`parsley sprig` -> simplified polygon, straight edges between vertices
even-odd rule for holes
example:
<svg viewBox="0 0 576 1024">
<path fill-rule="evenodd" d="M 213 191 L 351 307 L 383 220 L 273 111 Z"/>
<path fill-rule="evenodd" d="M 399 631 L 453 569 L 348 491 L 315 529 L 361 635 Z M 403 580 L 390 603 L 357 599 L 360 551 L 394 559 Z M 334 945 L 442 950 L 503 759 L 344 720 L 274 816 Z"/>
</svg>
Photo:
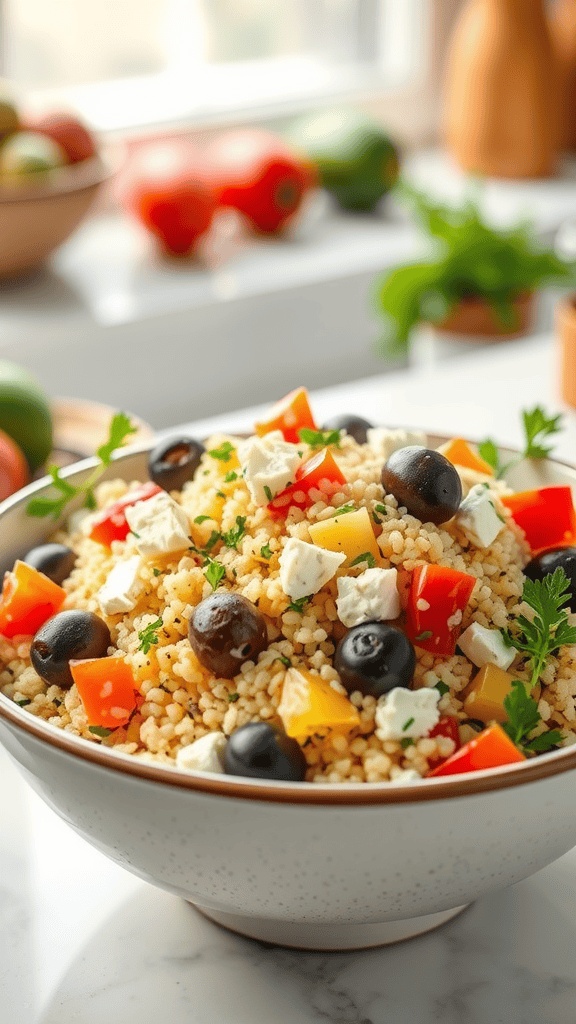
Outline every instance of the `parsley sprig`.
<svg viewBox="0 0 576 1024">
<path fill-rule="evenodd" d="M 576 643 L 576 628 L 569 625 L 566 605 L 569 595 L 569 582 L 562 568 L 558 566 L 553 574 L 546 575 L 543 580 L 525 580 L 522 599 L 535 613 L 532 621 L 522 614 L 515 620 L 519 631 L 501 630 L 505 642 L 527 656 L 531 677 L 525 688 L 529 694 L 538 681 L 549 656 L 560 646 Z"/>
<path fill-rule="evenodd" d="M 546 445 L 542 443 L 562 431 L 562 415 L 548 416 L 543 407 L 538 405 L 530 410 L 522 410 L 522 420 L 525 437 L 525 444 L 520 458 L 505 464 L 501 462 L 497 446 L 492 439 L 487 438 L 480 443 L 478 447 L 480 455 L 491 467 L 500 479 L 511 467 L 526 458 L 535 459 L 545 458 L 553 451 L 553 445 Z"/>
<path fill-rule="evenodd" d="M 222 533 L 222 540 L 225 546 L 231 548 L 238 550 L 238 545 L 245 533 L 245 525 L 248 517 L 236 516 L 236 525 L 229 530 Z"/>
<path fill-rule="evenodd" d="M 333 446 L 339 448 L 342 435 L 341 430 L 315 430 L 308 428 L 301 428 L 298 432 L 298 437 L 311 448 L 319 448 Z"/>
<path fill-rule="evenodd" d="M 210 450 L 208 453 L 210 457 L 225 463 L 229 462 L 236 449 L 229 441 L 224 441 L 218 448 Z"/>
<path fill-rule="evenodd" d="M 208 556 L 204 561 L 205 571 L 204 575 L 211 586 L 213 591 L 217 588 L 219 584 L 226 574 L 226 569 L 220 562 Z"/>
<path fill-rule="evenodd" d="M 530 733 L 539 725 L 541 719 L 537 703 L 526 691 L 525 685 L 519 680 L 514 680 L 512 684 L 512 691 L 504 700 L 504 707 L 506 711 L 508 720 L 503 724 L 503 728 L 515 745 L 525 752 L 540 753 L 548 750 L 561 742 L 562 736 L 558 730 L 551 730 L 541 734 L 532 739 L 528 738 Z"/>
<path fill-rule="evenodd" d="M 138 649 L 145 654 L 148 654 L 152 646 L 159 643 L 158 631 L 163 627 L 163 619 L 160 617 L 147 625 L 143 630 L 138 632 L 138 638 L 140 642 Z"/>
<path fill-rule="evenodd" d="M 75 486 L 60 475 L 60 468 L 55 465 L 48 466 L 48 473 L 52 479 L 52 483 L 57 495 L 53 497 L 39 496 L 30 500 L 26 506 L 27 515 L 43 518 L 50 515 L 55 519 L 60 518 L 69 502 L 77 496 L 83 496 L 83 506 L 92 511 L 97 507 L 93 488 L 105 469 L 110 465 L 114 451 L 125 445 L 129 435 L 136 433 L 137 428 L 133 426 L 128 416 L 122 412 L 118 412 L 111 419 L 108 440 L 97 449 L 96 455 L 100 462 L 83 484 Z"/>
<path fill-rule="evenodd" d="M 287 610 L 292 610 L 302 614 L 304 610 L 305 606 L 310 600 L 312 595 L 308 595 L 303 597 L 299 599 L 293 600 L 287 605 Z"/>
</svg>

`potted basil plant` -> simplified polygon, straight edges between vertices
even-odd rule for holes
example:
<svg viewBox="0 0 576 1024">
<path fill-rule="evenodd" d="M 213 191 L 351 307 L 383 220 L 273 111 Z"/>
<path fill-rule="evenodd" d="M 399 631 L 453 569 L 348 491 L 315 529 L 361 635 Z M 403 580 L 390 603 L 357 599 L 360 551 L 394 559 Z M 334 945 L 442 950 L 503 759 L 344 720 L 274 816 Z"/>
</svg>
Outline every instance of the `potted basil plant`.
<svg viewBox="0 0 576 1024">
<path fill-rule="evenodd" d="M 563 260 L 551 250 L 540 245 L 531 226 L 526 224 L 504 229 L 491 228 L 483 219 L 476 199 L 470 198 L 457 208 L 438 205 L 403 182 L 399 190 L 400 197 L 408 199 L 416 217 L 431 243 L 429 256 L 417 262 L 397 267 L 377 282 L 377 306 L 385 322 L 384 348 L 395 351 L 407 348 L 412 330 L 419 324 L 432 324 L 437 330 L 451 334 L 506 339 L 526 333 L 533 318 L 535 292 L 545 286 L 572 286 L 576 280 L 576 264 Z"/>
</svg>

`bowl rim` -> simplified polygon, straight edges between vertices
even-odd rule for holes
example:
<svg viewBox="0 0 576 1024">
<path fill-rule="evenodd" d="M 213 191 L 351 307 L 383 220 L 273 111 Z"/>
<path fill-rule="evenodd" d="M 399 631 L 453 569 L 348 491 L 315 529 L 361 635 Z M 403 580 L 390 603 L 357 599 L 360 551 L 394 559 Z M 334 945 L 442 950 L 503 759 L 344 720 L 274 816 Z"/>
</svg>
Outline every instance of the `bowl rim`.
<svg viewBox="0 0 576 1024">
<path fill-rule="evenodd" d="M 44 720 L 29 714 L 0 692 L 0 717 L 11 727 L 47 744 L 63 754 L 140 780 L 222 797 L 299 805 L 352 805 L 358 807 L 380 804 L 416 803 L 475 795 L 532 783 L 571 771 L 576 771 L 576 744 L 523 762 L 458 775 L 424 779 L 417 784 L 363 783 L 292 783 L 252 779 L 230 775 L 185 771 L 175 766 L 149 762 L 58 729 Z M 33 482 L 0 503 L 0 519 L 13 508 L 23 504 L 32 496 L 50 485 L 50 476 Z M 112 465 L 149 452 L 154 445 L 153 441 L 124 447 L 112 456 Z M 89 472 L 99 464 L 97 457 L 89 457 L 66 467 L 61 472 L 63 477 Z M 576 474 L 576 465 L 557 458 L 544 461 L 567 468 Z M 517 449 L 499 445 L 500 452 L 512 455 L 521 455 Z M 428 434 L 441 443 L 449 438 L 442 435 Z M 239 432 L 229 431 L 231 436 L 239 436 Z"/>
<path fill-rule="evenodd" d="M 0 185 L 0 205 L 43 201 L 96 188 L 110 178 L 117 169 L 119 157 L 116 151 L 104 147 L 93 156 L 81 161 L 56 168 L 52 171 L 40 182 L 31 181 L 17 185 L 12 188 Z"/>
</svg>

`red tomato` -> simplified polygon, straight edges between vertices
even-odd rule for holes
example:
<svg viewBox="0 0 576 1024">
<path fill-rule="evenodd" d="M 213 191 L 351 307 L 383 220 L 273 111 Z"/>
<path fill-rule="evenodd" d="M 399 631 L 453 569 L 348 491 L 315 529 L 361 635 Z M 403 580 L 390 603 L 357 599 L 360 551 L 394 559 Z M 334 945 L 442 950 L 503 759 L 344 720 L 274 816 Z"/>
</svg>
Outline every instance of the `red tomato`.
<svg viewBox="0 0 576 1024">
<path fill-rule="evenodd" d="M 26 130 L 38 132 L 47 136 L 60 145 L 66 154 L 70 163 L 77 163 L 90 158 L 96 155 L 97 149 L 94 138 L 85 126 L 75 117 L 66 113 L 53 113 L 26 123 Z"/>
<path fill-rule="evenodd" d="M 256 230 L 265 233 L 273 233 L 282 229 L 298 209 L 305 194 L 316 182 L 316 172 L 312 165 L 281 138 L 267 131 L 246 129 L 229 132 L 217 138 L 207 151 L 207 159 L 212 170 L 216 192 L 221 205 L 233 207 L 245 215 Z"/>
<path fill-rule="evenodd" d="M 556 486 L 529 491 L 521 492 L 502 498 L 502 502 L 511 510 L 513 520 L 525 531 L 527 541 L 533 554 L 549 548 L 576 544 L 576 514 L 574 509 L 571 488 L 567 486 Z"/>
<path fill-rule="evenodd" d="M 184 255 L 190 252 L 198 240 L 210 227 L 217 205 L 216 199 L 205 170 L 205 162 L 190 145 L 176 142 L 150 144 L 138 150 L 121 177 L 118 189 L 120 202 L 157 237 L 167 253 L 174 255 Z"/>
<path fill-rule="evenodd" d="M 29 467 L 26 459 L 15 441 L 2 431 L 0 431 L 0 501 L 5 499 L 27 484 L 30 479 Z"/>
<path fill-rule="evenodd" d="M 411 586 L 407 610 L 406 631 L 410 639 L 420 647 L 436 655 L 450 656 L 454 654 L 457 640 L 461 631 L 462 616 L 470 597 L 477 578 L 453 569 L 436 565 L 420 565 L 413 570 Z"/>
<path fill-rule="evenodd" d="M 24 562 L 17 561 L 12 572 L 6 573 L 0 600 L 0 633 L 9 639 L 17 635 L 32 635 L 53 615 L 61 608 L 66 596 L 66 592 L 46 576 Z"/>
<path fill-rule="evenodd" d="M 70 660 L 70 669 L 86 712 L 89 724 L 106 728 L 114 729 L 127 723 L 133 710 L 137 707 L 137 696 L 135 692 L 135 681 L 131 669 L 122 657 L 116 656 L 96 659 Z"/>
<path fill-rule="evenodd" d="M 308 391 L 302 387 L 291 392 L 269 409 L 265 415 L 265 419 L 255 424 L 255 429 L 258 435 L 262 436 L 273 430 L 281 430 L 285 440 L 297 444 L 300 440 L 298 432 L 303 428 L 318 430 L 310 408 Z"/>
<path fill-rule="evenodd" d="M 90 538 L 106 547 L 111 547 L 112 541 L 117 540 L 123 540 L 128 536 L 129 528 L 125 515 L 125 509 L 141 501 L 145 501 L 163 490 L 151 481 L 130 492 L 101 512 L 94 520 L 90 534 Z"/>
<path fill-rule="evenodd" d="M 329 449 L 323 449 L 297 469 L 295 482 L 277 495 L 267 506 L 270 515 L 274 518 L 284 517 L 288 514 L 290 507 L 295 506 L 303 509 L 312 506 L 318 499 L 317 495 L 310 492 L 316 491 L 329 496 L 336 492 L 346 482 Z"/>
<path fill-rule="evenodd" d="M 459 726 L 457 718 L 451 716 L 446 715 L 441 716 L 437 724 L 428 734 L 429 739 L 439 736 L 450 738 L 455 743 L 454 754 L 460 747 Z M 429 760 L 429 765 L 430 769 L 434 769 L 448 759 L 439 757 Z"/>
<path fill-rule="evenodd" d="M 525 756 L 517 749 L 500 725 L 493 723 L 476 737 L 463 746 L 437 767 L 428 773 L 428 777 L 456 774 L 500 766 L 525 760 Z"/>
</svg>

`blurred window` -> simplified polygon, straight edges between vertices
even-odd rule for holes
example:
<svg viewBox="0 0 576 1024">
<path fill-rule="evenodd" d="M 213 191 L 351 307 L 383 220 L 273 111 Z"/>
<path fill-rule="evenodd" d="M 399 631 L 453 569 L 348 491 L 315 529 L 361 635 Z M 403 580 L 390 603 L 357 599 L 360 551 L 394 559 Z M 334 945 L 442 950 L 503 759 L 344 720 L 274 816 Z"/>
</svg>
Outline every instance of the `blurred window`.
<svg viewBox="0 0 576 1024">
<path fill-rule="evenodd" d="M 447 0 L 0 0 L 3 72 L 23 93 L 65 98 L 76 105 L 96 127 L 109 130 L 199 119 L 212 120 L 246 109 L 281 110 L 323 96 L 331 97 L 363 89 L 395 89 L 421 77 L 433 48 L 431 9 Z"/>
</svg>

